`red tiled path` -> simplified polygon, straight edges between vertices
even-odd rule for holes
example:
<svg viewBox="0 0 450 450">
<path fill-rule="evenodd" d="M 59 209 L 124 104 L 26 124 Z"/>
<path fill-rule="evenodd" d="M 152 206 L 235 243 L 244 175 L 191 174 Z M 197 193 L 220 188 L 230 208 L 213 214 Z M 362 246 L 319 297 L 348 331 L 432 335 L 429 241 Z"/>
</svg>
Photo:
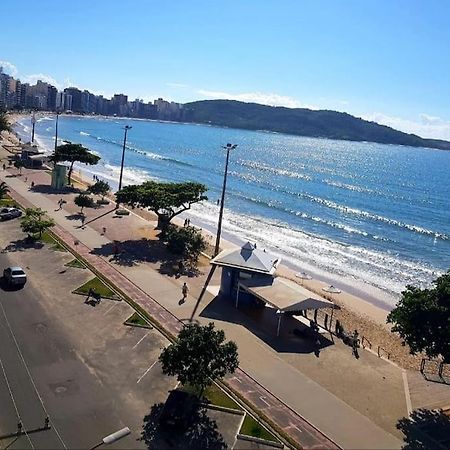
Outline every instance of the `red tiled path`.
<svg viewBox="0 0 450 450">
<path fill-rule="evenodd" d="M 258 382 L 239 367 L 233 375 L 227 378 L 226 383 L 250 403 L 255 409 L 260 411 L 296 441 L 304 449 L 339 449 L 340 447 Z M 153 317 L 171 334 L 177 335 L 183 326 L 182 322 L 175 316 L 121 273 L 112 265 L 99 256 L 92 254 L 90 248 L 80 242 L 69 232 L 60 226 L 56 225 L 51 229 L 67 246 L 82 257 L 107 279 L 116 286 Z M 25 207 L 34 207 L 34 205 L 12 189 L 9 195 Z"/>
</svg>

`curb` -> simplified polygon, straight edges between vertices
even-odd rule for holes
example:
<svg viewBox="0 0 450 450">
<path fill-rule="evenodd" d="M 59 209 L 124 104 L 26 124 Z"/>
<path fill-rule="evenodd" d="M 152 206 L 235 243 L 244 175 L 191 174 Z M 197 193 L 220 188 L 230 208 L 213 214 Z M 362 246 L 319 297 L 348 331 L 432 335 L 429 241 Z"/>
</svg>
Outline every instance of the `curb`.
<svg viewBox="0 0 450 450">
<path fill-rule="evenodd" d="M 256 443 L 259 444 L 264 444 L 262 445 L 270 446 L 276 448 L 284 448 L 284 446 L 282 443 L 278 443 L 260 438 L 241 434 L 237 434 L 236 438 L 239 440 L 243 440 Z"/>
</svg>

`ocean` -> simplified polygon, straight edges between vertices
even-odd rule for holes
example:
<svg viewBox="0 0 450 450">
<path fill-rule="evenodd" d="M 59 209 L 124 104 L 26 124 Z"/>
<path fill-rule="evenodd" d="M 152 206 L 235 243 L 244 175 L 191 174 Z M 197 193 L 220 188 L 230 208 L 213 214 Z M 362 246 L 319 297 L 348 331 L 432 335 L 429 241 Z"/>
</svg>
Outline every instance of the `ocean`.
<svg viewBox="0 0 450 450">
<path fill-rule="evenodd" d="M 218 211 L 217 201 L 220 197 L 226 152 L 221 148 L 228 143 L 237 144 L 237 148 L 231 152 L 224 217 L 224 237 L 239 242 L 249 240 L 277 254 L 289 265 L 366 298 L 383 302 L 384 307 L 392 307 L 407 284 L 425 286 L 450 267 L 450 152 L 421 148 L 310 138 L 258 131 L 238 130 L 211 126 L 128 119 L 70 116 L 59 116 L 59 138 L 82 144 L 103 158 L 97 166 L 78 166 L 88 176 L 96 175 L 117 187 L 125 123 L 133 127 L 128 133 L 124 178 L 124 184 L 140 183 L 149 179 L 178 182 L 190 180 L 207 184 L 209 201 L 194 207 L 188 214 L 193 223 L 213 231 L 217 225 Z M 53 150 L 55 119 L 51 115 L 39 118 L 36 125 L 36 139 L 40 146 L 48 151 Z M 23 118 L 15 127 L 24 142 L 30 140 L 30 118 Z"/>
</svg>

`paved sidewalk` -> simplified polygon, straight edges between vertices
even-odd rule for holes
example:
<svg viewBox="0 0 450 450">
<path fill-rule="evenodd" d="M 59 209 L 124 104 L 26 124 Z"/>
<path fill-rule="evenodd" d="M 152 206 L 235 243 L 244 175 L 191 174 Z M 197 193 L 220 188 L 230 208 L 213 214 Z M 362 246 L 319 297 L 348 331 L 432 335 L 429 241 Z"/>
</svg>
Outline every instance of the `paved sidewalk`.
<svg viewBox="0 0 450 450">
<path fill-rule="evenodd" d="M 305 448 L 338 448 L 331 439 L 344 448 L 400 448 L 402 444 L 398 439 L 380 428 L 364 416 L 279 358 L 273 358 L 270 354 L 254 347 L 250 365 L 242 355 L 247 372 L 240 369 L 227 381 L 233 388 L 278 425 Z M 5 180 L 14 190 L 10 194 L 25 206 L 38 206 L 48 211 L 49 215 L 54 218 L 57 224 L 53 230 L 70 247 L 80 254 L 99 271 L 119 287 L 137 303 L 146 310 L 172 334 L 177 334 L 182 325 L 179 319 L 167 308 L 156 300 L 162 292 L 175 296 L 179 289 L 172 280 L 147 267 L 138 266 L 126 268 L 109 263 L 105 258 L 92 253 L 92 249 L 110 243 L 107 238 L 87 225 L 84 229 L 74 227 L 73 222 L 67 219 L 65 211 L 55 211 L 56 203 L 41 193 L 27 191 L 27 186 L 18 178 L 5 178 L 5 172 L 1 172 L 0 178 Z M 331 440 L 303 418 L 306 417 L 328 435 Z M 257 377 L 258 381 L 248 374 L 248 369 Z M 260 382 L 270 387 L 270 393 Z M 241 351 L 241 342 L 237 343 Z M 190 299 L 191 305 L 196 300 Z"/>
</svg>

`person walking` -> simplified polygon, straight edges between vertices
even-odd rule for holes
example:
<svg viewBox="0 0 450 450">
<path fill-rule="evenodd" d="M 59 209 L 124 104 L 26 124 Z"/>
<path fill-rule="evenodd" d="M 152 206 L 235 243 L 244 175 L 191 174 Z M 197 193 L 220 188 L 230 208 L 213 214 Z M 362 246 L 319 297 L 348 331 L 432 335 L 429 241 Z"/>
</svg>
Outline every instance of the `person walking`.
<svg viewBox="0 0 450 450">
<path fill-rule="evenodd" d="M 185 281 L 182 287 L 182 290 L 183 302 L 185 301 L 189 292 L 189 289 L 186 282 Z"/>
<path fill-rule="evenodd" d="M 81 218 L 81 225 L 83 228 L 85 223 L 86 217 L 86 216 L 82 215 Z"/>
</svg>

